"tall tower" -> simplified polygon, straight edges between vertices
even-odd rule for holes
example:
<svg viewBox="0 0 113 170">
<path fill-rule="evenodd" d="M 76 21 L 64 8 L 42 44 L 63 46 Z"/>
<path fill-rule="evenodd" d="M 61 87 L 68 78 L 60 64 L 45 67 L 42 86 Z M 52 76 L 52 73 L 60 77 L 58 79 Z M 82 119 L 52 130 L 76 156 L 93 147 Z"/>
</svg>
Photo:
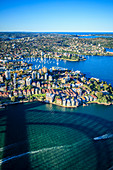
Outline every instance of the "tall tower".
<svg viewBox="0 0 113 170">
<path fill-rule="evenodd" d="M 11 75 L 10 71 L 6 70 L 5 72 L 5 76 L 7 80 L 11 79 Z"/>
</svg>

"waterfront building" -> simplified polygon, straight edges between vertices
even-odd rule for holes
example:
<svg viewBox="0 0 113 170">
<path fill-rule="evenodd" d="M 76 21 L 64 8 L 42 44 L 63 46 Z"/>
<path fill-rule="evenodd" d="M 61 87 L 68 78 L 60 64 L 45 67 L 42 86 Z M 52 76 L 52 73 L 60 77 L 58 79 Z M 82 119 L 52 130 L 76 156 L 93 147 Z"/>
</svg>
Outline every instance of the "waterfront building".
<svg viewBox="0 0 113 170">
<path fill-rule="evenodd" d="M 47 73 L 47 68 L 45 67 L 43 67 L 42 70 L 44 73 Z"/>
<path fill-rule="evenodd" d="M 6 70 L 8 71 L 5 71 L 5 76 L 7 80 L 11 79 L 11 75 L 10 71 Z"/>
<path fill-rule="evenodd" d="M 57 98 L 56 101 L 57 104 L 60 105 L 62 104 L 62 100 Z"/>
<path fill-rule="evenodd" d="M 51 103 L 54 101 L 55 94 L 47 93 L 46 94 L 46 101 L 47 101 Z"/>
<path fill-rule="evenodd" d="M 71 103 L 69 98 L 67 101 L 67 106 L 71 106 Z"/>
<path fill-rule="evenodd" d="M 63 99 L 63 106 L 66 106 L 66 101 L 67 100 Z"/>
<path fill-rule="evenodd" d="M 76 101 L 76 106 L 79 106 L 79 102 L 76 98 L 75 103 Z"/>
<path fill-rule="evenodd" d="M 71 99 L 71 105 L 74 106 L 75 104 L 75 103 L 74 99 Z"/>
</svg>

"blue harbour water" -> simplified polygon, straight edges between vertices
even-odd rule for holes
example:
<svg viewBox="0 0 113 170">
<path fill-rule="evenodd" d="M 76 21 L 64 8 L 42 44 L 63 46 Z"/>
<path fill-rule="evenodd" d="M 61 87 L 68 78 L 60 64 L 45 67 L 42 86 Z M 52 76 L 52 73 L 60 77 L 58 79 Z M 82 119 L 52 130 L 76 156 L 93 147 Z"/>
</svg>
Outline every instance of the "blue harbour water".
<svg viewBox="0 0 113 170">
<path fill-rule="evenodd" d="M 113 105 L 109 106 L 99 105 L 95 104 L 91 104 L 85 107 L 81 106 L 77 108 L 65 108 L 57 106 L 50 104 L 45 104 L 41 102 L 35 102 L 29 103 L 7 106 L 4 110 L 0 110 L 0 170 L 13 169 L 13 170 L 28 169 L 51 170 L 62 170 L 66 169 L 73 170 L 104 170 L 108 169 L 113 166 L 113 138 L 105 139 L 107 140 L 94 141 L 93 138 L 107 133 L 113 133 Z M 43 66 L 50 68 L 53 66 L 56 66 L 75 70 L 79 70 L 87 75 L 87 77 L 95 77 L 108 82 L 113 85 L 113 57 L 109 56 L 86 56 L 87 60 L 79 62 L 73 62 L 61 60 L 56 61 L 55 59 L 44 59 L 42 63 L 41 58 L 35 59 L 33 58 L 26 60 L 28 63 L 32 63 L 34 68 L 40 68 Z"/>
<path fill-rule="evenodd" d="M 107 81 L 109 83 L 113 85 L 113 56 L 85 56 L 87 60 L 79 62 L 75 62 L 63 60 L 58 59 L 58 63 L 56 59 L 49 59 L 45 58 L 42 62 L 40 58 L 38 59 L 32 58 L 27 60 L 26 58 L 25 62 L 26 61 L 33 64 L 33 69 L 42 68 L 44 66 L 48 67 L 46 68 L 51 68 L 53 66 L 58 67 L 56 66 L 66 68 L 72 70 L 79 70 L 84 73 L 85 73 L 87 77 L 95 77 L 100 79 L 101 80 Z"/>
</svg>

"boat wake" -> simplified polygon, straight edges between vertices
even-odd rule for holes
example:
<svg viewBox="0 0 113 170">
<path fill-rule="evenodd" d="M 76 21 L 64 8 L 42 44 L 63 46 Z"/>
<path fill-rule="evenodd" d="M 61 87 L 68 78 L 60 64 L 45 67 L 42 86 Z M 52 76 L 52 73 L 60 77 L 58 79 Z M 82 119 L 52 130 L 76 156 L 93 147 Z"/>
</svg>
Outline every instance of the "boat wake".
<svg viewBox="0 0 113 170">
<path fill-rule="evenodd" d="M 113 134 L 108 133 L 108 134 L 103 135 L 98 137 L 92 138 L 95 140 L 102 140 L 110 138 L 113 138 Z"/>
<path fill-rule="evenodd" d="M 61 146 L 57 146 L 48 148 L 45 148 L 33 151 L 27 152 L 17 155 L 10 157 L 5 158 L 0 160 L 0 166 L 5 163 L 6 163 L 11 160 L 14 159 L 19 158 L 25 156 L 29 154 L 36 154 L 42 152 L 46 152 L 51 150 L 62 149 L 62 148 L 65 149 L 66 147 L 67 151 L 71 146 L 72 148 L 72 145 L 65 145 Z"/>
<path fill-rule="evenodd" d="M 25 143 L 27 141 L 23 141 L 19 142 L 5 146 L 0 148 L 0 152 L 3 152 L 4 151 L 12 148 Z"/>
</svg>

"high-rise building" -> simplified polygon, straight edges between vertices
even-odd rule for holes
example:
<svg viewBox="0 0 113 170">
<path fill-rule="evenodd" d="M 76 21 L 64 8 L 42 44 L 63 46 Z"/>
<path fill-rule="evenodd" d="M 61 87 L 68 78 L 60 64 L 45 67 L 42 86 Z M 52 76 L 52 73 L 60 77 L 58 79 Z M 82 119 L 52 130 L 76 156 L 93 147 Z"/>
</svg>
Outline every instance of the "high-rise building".
<svg viewBox="0 0 113 170">
<path fill-rule="evenodd" d="M 47 80 L 48 73 L 46 73 L 45 76 L 45 80 Z"/>
<path fill-rule="evenodd" d="M 36 79 L 36 75 L 37 75 L 36 71 L 33 71 L 32 74 L 32 79 Z"/>
<path fill-rule="evenodd" d="M 15 79 L 17 78 L 17 73 L 15 73 L 13 74 Z"/>
<path fill-rule="evenodd" d="M 26 84 L 27 86 L 31 85 L 32 79 L 31 78 L 27 78 L 26 80 Z"/>
<path fill-rule="evenodd" d="M 13 82 L 14 86 L 14 90 L 15 89 L 17 85 L 16 86 L 16 81 L 17 73 L 14 73 Z"/>
<path fill-rule="evenodd" d="M 53 76 L 49 75 L 49 81 L 52 81 L 52 77 Z"/>
<path fill-rule="evenodd" d="M 41 52 L 41 56 L 44 56 L 45 53 L 42 51 Z"/>
<path fill-rule="evenodd" d="M 42 70 L 44 73 L 47 73 L 47 68 L 45 67 L 43 67 Z"/>
<path fill-rule="evenodd" d="M 6 70 L 5 72 L 5 76 L 7 80 L 11 79 L 11 75 L 10 71 Z"/>
<path fill-rule="evenodd" d="M 39 73 L 42 74 L 43 73 L 41 68 L 40 70 L 39 68 Z"/>
<path fill-rule="evenodd" d="M 41 78 L 40 77 L 40 73 L 37 73 L 37 79 Z"/>
</svg>

